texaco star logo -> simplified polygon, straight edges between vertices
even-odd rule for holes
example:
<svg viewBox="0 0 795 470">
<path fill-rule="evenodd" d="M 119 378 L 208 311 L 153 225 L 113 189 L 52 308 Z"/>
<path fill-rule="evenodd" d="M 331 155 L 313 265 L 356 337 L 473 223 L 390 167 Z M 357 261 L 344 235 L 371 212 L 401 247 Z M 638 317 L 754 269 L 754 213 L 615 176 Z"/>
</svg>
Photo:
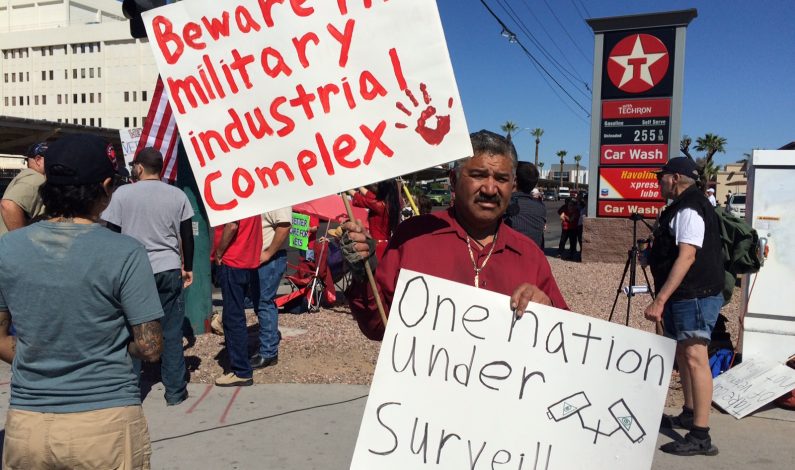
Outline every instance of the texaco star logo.
<svg viewBox="0 0 795 470">
<path fill-rule="evenodd" d="M 609 54 L 607 65 L 608 76 L 613 84 L 622 91 L 629 93 L 642 93 L 654 87 L 666 75 L 669 64 L 669 54 L 664 44 L 657 37 L 647 34 L 634 34 L 626 37 L 617 43 Z"/>
</svg>

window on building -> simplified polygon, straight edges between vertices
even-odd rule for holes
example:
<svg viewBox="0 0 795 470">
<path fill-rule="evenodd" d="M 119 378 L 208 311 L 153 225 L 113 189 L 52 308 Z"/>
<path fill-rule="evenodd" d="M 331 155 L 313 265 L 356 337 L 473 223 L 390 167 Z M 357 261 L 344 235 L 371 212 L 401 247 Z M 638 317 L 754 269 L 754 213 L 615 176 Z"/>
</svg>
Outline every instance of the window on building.
<svg viewBox="0 0 795 470">
<path fill-rule="evenodd" d="M 145 103 L 147 100 L 147 91 L 142 91 L 142 99 Z"/>
<path fill-rule="evenodd" d="M 4 83 L 8 83 L 9 79 L 8 73 L 4 73 Z"/>
<path fill-rule="evenodd" d="M 77 68 L 73 69 L 73 79 L 77 79 L 77 69 L 75 69 Z"/>
<path fill-rule="evenodd" d="M 43 47 L 39 50 L 41 50 L 41 56 L 44 57 L 46 53 L 45 48 Z"/>
<path fill-rule="evenodd" d="M 16 81 L 16 73 L 12 72 L 11 76 L 12 80 L 12 83 L 15 83 Z"/>
<path fill-rule="evenodd" d="M 125 117 L 124 120 L 124 127 L 130 127 L 130 122 L 129 117 Z"/>
<path fill-rule="evenodd" d="M 76 54 L 77 52 L 77 45 L 73 44 L 72 47 L 72 54 Z"/>
<path fill-rule="evenodd" d="M 29 72 L 26 72 L 26 81 L 30 82 L 28 81 L 30 81 L 29 75 Z"/>
<path fill-rule="evenodd" d="M 68 69 L 64 69 L 64 78 L 65 80 L 68 79 Z"/>
<path fill-rule="evenodd" d="M 34 97 L 34 105 L 39 105 L 39 96 L 37 95 L 35 96 Z"/>
<path fill-rule="evenodd" d="M 81 79 L 85 79 L 86 77 L 86 70 L 85 68 L 81 68 Z"/>
<path fill-rule="evenodd" d="M 133 91 L 133 101 L 137 101 L 137 91 Z"/>
<path fill-rule="evenodd" d="M 4 106 L 8 107 L 9 105 L 9 97 L 5 96 L 7 97 L 4 97 Z"/>
<path fill-rule="evenodd" d="M 89 123 L 91 127 L 92 125 L 92 128 L 95 124 L 95 120 L 94 118 L 90 118 Z"/>
<path fill-rule="evenodd" d="M 13 96 L 12 99 L 12 106 L 16 106 L 16 96 Z"/>
<path fill-rule="evenodd" d="M 133 117 L 133 127 L 137 127 L 137 117 Z"/>
<path fill-rule="evenodd" d="M 57 96 L 57 104 L 62 104 L 62 96 L 63 95 L 59 94 Z"/>
<path fill-rule="evenodd" d="M 97 70 L 97 77 L 100 78 L 101 78 L 101 67 L 98 67 Z"/>
<path fill-rule="evenodd" d="M 77 124 L 78 122 L 79 121 L 75 118 L 73 118 L 73 124 Z"/>
<path fill-rule="evenodd" d="M 77 94 L 75 94 L 77 93 L 73 94 L 73 98 L 72 103 L 77 104 L 78 102 Z"/>
<path fill-rule="evenodd" d="M 100 118 L 102 117 L 98 118 L 98 127 L 102 127 L 102 118 Z"/>
<path fill-rule="evenodd" d="M 69 104 L 68 95 L 69 94 L 64 94 L 64 100 L 65 104 Z"/>
<path fill-rule="evenodd" d="M 124 102 L 129 102 L 129 92 L 125 91 L 124 94 Z M 129 126 L 124 126 L 127 127 Z"/>
<path fill-rule="evenodd" d="M 53 46 L 48 46 L 49 55 L 52 56 L 53 54 Z"/>
<path fill-rule="evenodd" d="M 90 103 L 94 103 L 94 93 L 90 93 L 89 96 L 89 101 Z"/>
<path fill-rule="evenodd" d="M 85 54 L 85 44 L 80 44 L 80 52 L 81 54 Z"/>
<path fill-rule="evenodd" d="M 99 42 L 96 43 L 97 47 L 97 52 L 101 52 L 101 43 Z"/>
<path fill-rule="evenodd" d="M 81 125 L 86 125 L 86 118 L 82 118 L 81 121 Z"/>
<path fill-rule="evenodd" d="M 54 79 L 54 72 L 55 71 L 51 70 L 49 72 L 49 79 L 52 80 Z"/>
<path fill-rule="evenodd" d="M 93 67 L 89 69 L 89 78 L 94 78 L 94 69 Z"/>
<path fill-rule="evenodd" d="M 42 105 L 46 105 L 47 104 L 46 99 L 46 95 L 42 95 Z"/>
<path fill-rule="evenodd" d="M 94 43 L 90 43 L 89 46 L 89 53 L 93 53 L 94 51 Z"/>
<path fill-rule="evenodd" d="M 97 102 L 99 103 L 103 102 L 101 100 L 101 93 L 96 94 L 98 95 L 98 97 Z"/>
<path fill-rule="evenodd" d="M 85 104 L 86 102 L 86 93 L 82 93 L 81 96 L 81 103 Z"/>
<path fill-rule="evenodd" d="M 46 71 L 41 71 L 41 80 L 44 81 L 46 80 Z"/>
</svg>

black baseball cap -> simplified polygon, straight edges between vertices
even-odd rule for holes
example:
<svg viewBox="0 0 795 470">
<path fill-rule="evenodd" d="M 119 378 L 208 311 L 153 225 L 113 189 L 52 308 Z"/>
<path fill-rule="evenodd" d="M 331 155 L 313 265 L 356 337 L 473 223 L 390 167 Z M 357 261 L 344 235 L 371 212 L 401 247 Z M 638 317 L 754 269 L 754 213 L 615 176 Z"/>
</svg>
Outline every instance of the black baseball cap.
<svg viewBox="0 0 795 470">
<path fill-rule="evenodd" d="M 38 156 L 43 156 L 47 150 L 49 145 L 47 142 L 39 142 L 33 144 L 29 146 L 25 154 L 26 158 L 34 158 Z"/>
<path fill-rule="evenodd" d="M 653 172 L 658 175 L 667 174 L 679 174 L 696 179 L 700 178 L 697 165 L 691 158 L 685 157 L 678 157 L 669 160 L 660 170 Z"/>
<path fill-rule="evenodd" d="M 87 134 L 71 134 L 61 138 L 49 146 L 45 154 L 45 175 L 48 183 L 58 185 L 82 185 L 101 182 L 114 176 L 117 172 L 118 167 L 114 149 L 109 143 L 99 136 Z"/>
</svg>

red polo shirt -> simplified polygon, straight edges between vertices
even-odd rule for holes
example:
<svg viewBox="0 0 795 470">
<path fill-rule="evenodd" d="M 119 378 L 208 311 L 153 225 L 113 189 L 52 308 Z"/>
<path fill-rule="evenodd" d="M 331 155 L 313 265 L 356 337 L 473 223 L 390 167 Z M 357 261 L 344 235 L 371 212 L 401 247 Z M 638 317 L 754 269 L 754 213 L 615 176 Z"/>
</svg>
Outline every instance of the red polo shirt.
<svg viewBox="0 0 795 470">
<path fill-rule="evenodd" d="M 404 268 L 473 286 L 475 273 L 467 247 L 467 234 L 454 218 L 454 208 L 443 212 L 413 217 L 400 224 L 389 243 L 376 271 L 376 279 L 387 313 L 392 301 L 400 269 Z M 550 298 L 555 307 L 564 309 L 568 307 L 559 290 L 543 253 L 535 243 L 520 233 L 501 223 L 498 229 L 496 243 L 490 259 L 479 275 L 479 287 L 510 296 L 520 284 L 527 283 L 537 286 Z M 383 338 L 384 328 L 375 305 L 375 300 L 366 282 L 352 284 L 347 293 L 352 312 L 364 334 L 371 339 L 379 340 Z M 472 249 L 477 265 L 482 266 L 492 244 L 481 248 L 472 242 Z"/>
<path fill-rule="evenodd" d="M 227 266 L 239 269 L 255 269 L 259 267 L 263 241 L 262 236 L 262 219 L 260 215 L 256 215 L 238 221 L 238 229 L 236 234 L 224 254 L 222 259 L 222 263 Z M 222 236 L 224 225 L 215 227 L 213 246 L 211 253 L 211 259 L 214 260 L 214 256 Z"/>
</svg>

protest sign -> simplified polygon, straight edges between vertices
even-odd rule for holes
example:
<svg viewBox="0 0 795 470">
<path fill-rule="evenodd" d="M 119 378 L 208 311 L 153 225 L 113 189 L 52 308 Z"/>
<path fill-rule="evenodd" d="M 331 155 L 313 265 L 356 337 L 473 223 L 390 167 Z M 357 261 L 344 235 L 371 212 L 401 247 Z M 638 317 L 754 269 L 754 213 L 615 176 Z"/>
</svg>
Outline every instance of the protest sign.
<svg viewBox="0 0 795 470">
<path fill-rule="evenodd" d="M 532 303 L 520 320 L 510 311 L 508 296 L 402 269 L 352 461 L 351 470 L 390 469 L 475 469 L 510 468 L 515 469 L 650 468 L 656 444 L 656 437 L 668 388 L 675 347 L 675 341 L 628 327 Z"/>
<path fill-rule="evenodd" d="M 308 244 L 310 224 L 310 216 L 292 212 L 292 219 L 291 228 L 289 234 L 289 246 L 295 248 L 302 250 L 308 250 Z"/>
<path fill-rule="evenodd" d="M 795 370 L 774 360 L 760 357 L 749 357 L 743 359 L 742 363 L 730 369 L 714 379 L 713 386 L 713 402 L 726 412 L 738 419 L 742 418 L 787 393 L 795 388 Z"/>
<path fill-rule="evenodd" d="M 197 0 L 175 3 L 143 13 L 148 37 L 212 226 L 469 156 L 473 154 L 436 4 L 426 0 L 323 0 L 240 0 L 224 1 Z"/>
<path fill-rule="evenodd" d="M 121 145 L 123 152 L 125 162 L 131 162 L 134 158 L 136 149 L 143 129 L 137 127 L 135 128 L 123 128 L 119 129 Z"/>
</svg>

